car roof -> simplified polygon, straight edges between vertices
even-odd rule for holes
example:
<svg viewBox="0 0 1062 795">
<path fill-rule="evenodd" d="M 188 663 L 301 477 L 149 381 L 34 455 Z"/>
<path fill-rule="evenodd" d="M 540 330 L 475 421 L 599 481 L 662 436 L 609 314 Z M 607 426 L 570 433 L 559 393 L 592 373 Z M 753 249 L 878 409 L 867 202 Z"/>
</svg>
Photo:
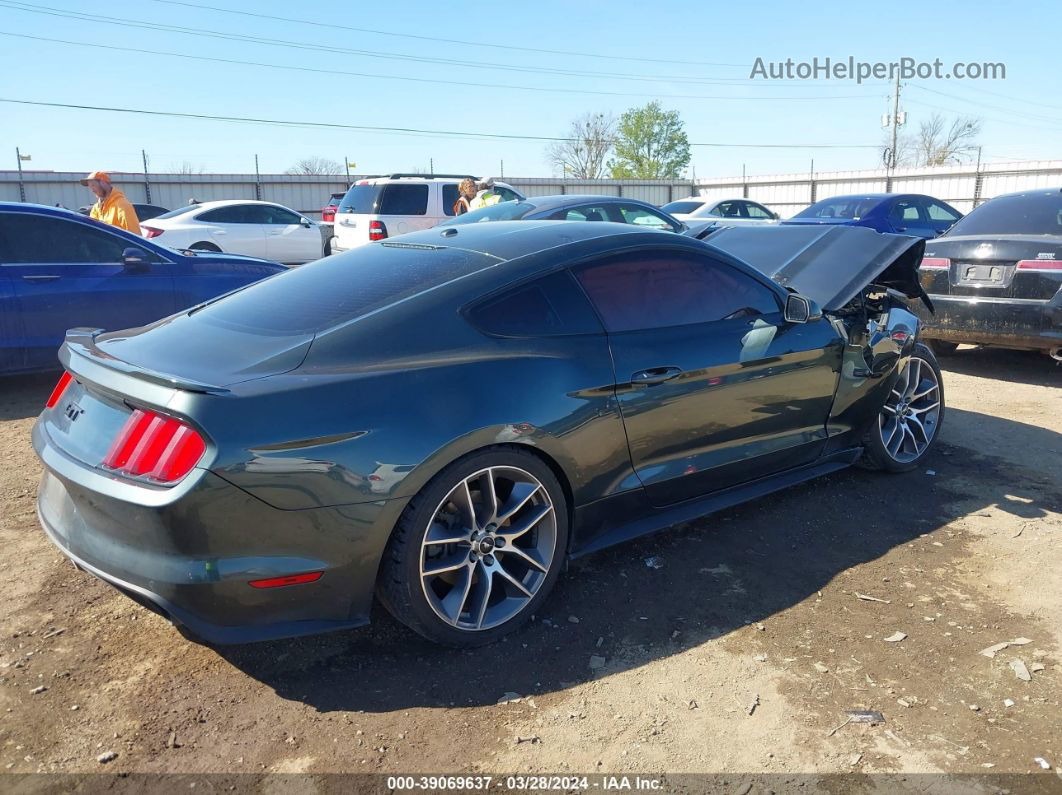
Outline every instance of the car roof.
<svg viewBox="0 0 1062 795">
<path fill-rule="evenodd" d="M 541 209 L 551 209 L 573 204 L 581 204 L 586 202 L 615 203 L 625 203 L 636 204 L 655 209 L 660 209 L 647 202 L 633 198 L 596 194 L 558 194 L 560 195 L 538 196 L 528 197 L 525 201 Z"/>
<path fill-rule="evenodd" d="M 237 205 L 243 205 L 247 204 L 275 206 L 290 209 L 283 205 L 276 202 L 272 202 L 246 199 L 230 199 L 228 200 L 218 200 L 202 201 L 195 205 L 200 208 L 210 208 Z"/>
<path fill-rule="evenodd" d="M 1044 189 L 1027 190 L 1004 194 L 1000 194 L 989 199 L 986 199 L 984 203 L 1000 198 L 1023 198 L 1037 196 L 1057 196 L 1062 194 L 1062 188 L 1054 188 Z"/>
<path fill-rule="evenodd" d="M 0 212 L 30 212 L 53 215 L 60 217 L 71 217 L 83 220 L 87 217 L 73 210 L 65 208 L 33 203 L 11 202 L 0 202 Z"/>
<path fill-rule="evenodd" d="M 412 247 L 433 246 L 461 249 L 491 256 L 503 261 L 509 261 L 571 243 L 602 238 L 623 238 L 622 242 L 637 245 L 644 242 L 670 244 L 679 241 L 699 247 L 704 244 L 667 231 L 628 224 L 600 222 L 532 220 L 534 221 L 499 221 L 435 228 L 406 234 L 379 244 L 394 247 L 408 246 Z"/>
</svg>

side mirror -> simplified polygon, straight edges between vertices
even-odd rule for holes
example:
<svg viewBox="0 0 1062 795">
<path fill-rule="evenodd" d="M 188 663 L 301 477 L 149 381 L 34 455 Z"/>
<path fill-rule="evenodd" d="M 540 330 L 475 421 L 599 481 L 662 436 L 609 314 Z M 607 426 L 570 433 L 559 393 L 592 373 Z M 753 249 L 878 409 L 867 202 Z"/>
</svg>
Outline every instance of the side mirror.
<svg viewBox="0 0 1062 795">
<path fill-rule="evenodd" d="M 808 323 L 819 319 L 823 316 L 821 310 L 815 302 L 804 296 L 795 293 L 787 296 L 784 314 L 785 321 L 792 323 Z"/>
<path fill-rule="evenodd" d="M 149 255 L 144 250 L 133 247 L 124 249 L 122 256 L 122 264 L 127 268 L 137 270 L 145 269 L 151 262 Z"/>
<path fill-rule="evenodd" d="M 774 220 L 781 220 L 781 218 L 780 213 L 776 212 L 772 212 L 772 216 Z"/>
<path fill-rule="evenodd" d="M 313 222 L 308 219 L 304 218 L 300 220 L 302 225 L 303 226 L 308 229 L 313 227 Z"/>
</svg>

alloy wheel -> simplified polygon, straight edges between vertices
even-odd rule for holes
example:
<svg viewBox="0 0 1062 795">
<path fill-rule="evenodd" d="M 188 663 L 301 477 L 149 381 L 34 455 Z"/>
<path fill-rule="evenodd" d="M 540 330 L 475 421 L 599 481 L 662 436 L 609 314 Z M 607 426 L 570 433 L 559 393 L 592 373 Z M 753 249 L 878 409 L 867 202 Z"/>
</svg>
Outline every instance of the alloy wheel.
<svg viewBox="0 0 1062 795">
<path fill-rule="evenodd" d="M 502 625 L 520 613 L 543 585 L 557 552 L 557 526 L 554 506 L 544 485 L 526 470 L 509 466 L 497 466 L 480 470 L 462 479 L 437 507 L 424 534 L 420 556 L 420 577 L 424 595 L 435 614 L 446 623 L 460 630 L 481 631 Z"/>
<path fill-rule="evenodd" d="M 906 361 L 895 385 L 879 415 L 879 428 L 883 445 L 889 456 L 899 463 L 908 463 L 920 457 L 927 449 L 935 437 L 940 416 L 940 384 L 931 362 L 913 355 Z"/>
</svg>

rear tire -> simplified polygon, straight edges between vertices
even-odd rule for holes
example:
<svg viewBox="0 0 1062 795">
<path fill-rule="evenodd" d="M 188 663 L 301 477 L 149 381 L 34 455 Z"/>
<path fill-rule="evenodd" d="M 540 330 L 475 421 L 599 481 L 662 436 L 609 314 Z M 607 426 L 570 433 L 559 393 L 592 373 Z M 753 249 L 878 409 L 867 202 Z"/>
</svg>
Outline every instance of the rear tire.
<svg viewBox="0 0 1062 795">
<path fill-rule="evenodd" d="M 864 454 L 856 464 L 866 469 L 893 472 L 905 472 L 916 468 L 930 451 L 938 438 L 945 411 L 945 404 L 941 372 L 933 351 L 920 341 L 915 346 L 880 412 L 869 425 L 863 440 Z"/>
<path fill-rule="evenodd" d="M 207 251 L 217 253 L 221 253 L 223 249 L 212 243 L 204 241 L 200 241 L 188 247 L 193 250 Z"/>
<path fill-rule="evenodd" d="M 384 555 L 377 587 L 378 598 L 397 619 L 427 639 L 450 646 L 469 648 L 493 642 L 523 625 L 547 597 L 557 581 L 567 552 L 568 520 L 565 494 L 551 468 L 534 454 L 510 447 L 500 446 L 470 454 L 449 465 L 412 498 L 399 518 Z"/>
</svg>

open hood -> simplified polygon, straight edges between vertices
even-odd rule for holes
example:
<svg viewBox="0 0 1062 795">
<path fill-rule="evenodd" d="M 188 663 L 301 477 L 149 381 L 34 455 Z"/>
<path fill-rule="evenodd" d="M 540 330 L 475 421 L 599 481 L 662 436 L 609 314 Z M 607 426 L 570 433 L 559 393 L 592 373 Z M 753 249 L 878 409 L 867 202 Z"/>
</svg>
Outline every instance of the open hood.
<svg viewBox="0 0 1062 795">
<path fill-rule="evenodd" d="M 766 226 L 725 228 L 711 235 L 707 243 L 747 263 L 784 287 L 798 292 L 814 301 L 825 311 L 834 311 L 843 307 L 868 285 L 874 284 L 896 290 L 909 298 L 920 298 L 932 312 L 932 304 L 919 282 L 918 273 L 926 242 L 921 238 L 880 233 L 865 227 L 823 225 L 764 225 Z"/>
</svg>

